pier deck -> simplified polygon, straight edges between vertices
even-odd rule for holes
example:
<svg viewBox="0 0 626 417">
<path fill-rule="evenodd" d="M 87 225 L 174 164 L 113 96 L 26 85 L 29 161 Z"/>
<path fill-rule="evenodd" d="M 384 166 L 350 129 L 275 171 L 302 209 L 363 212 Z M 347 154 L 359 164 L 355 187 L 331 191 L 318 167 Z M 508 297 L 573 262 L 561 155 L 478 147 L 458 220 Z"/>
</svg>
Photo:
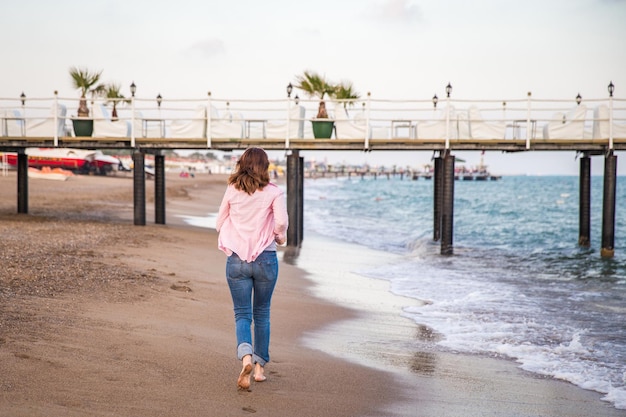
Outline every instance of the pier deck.
<svg viewBox="0 0 626 417">
<path fill-rule="evenodd" d="M 136 138 L 134 147 L 129 138 L 59 137 L 56 141 L 50 137 L 2 137 L 0 141 L 0 150 L 9 150 L 30 147 L 68 147 L 94 149 L 166 149 L 210 149 L 227 151 L 256 146 L 269 150 L 284 150 L 289 149 L 308 150 L 401 151 L 405 150 L 436 151 L 446 150 L 446 142 L 441 139 L 412 139 L 404 138 L 382 139 L 369 139 L 366 144 L 366 139 L 290 139 L 288 145 L 285 139 L 271 138 L 232 139 L 214 138 L 209 141 L 205 138 L 174 139 L 170 138 Z M 461 151 L 493 151 L 512 152 L 535 151 L 574 151 L 596 153 L 606 152 L 609 148 L 609 139 L 533 139 L 528 142 L 524 139 L 449 139 L 449 149 Z M 614 138 L 613 143 L 613 150 L 618 151 L 626 150 L 626 138 Z"/>
</svg>

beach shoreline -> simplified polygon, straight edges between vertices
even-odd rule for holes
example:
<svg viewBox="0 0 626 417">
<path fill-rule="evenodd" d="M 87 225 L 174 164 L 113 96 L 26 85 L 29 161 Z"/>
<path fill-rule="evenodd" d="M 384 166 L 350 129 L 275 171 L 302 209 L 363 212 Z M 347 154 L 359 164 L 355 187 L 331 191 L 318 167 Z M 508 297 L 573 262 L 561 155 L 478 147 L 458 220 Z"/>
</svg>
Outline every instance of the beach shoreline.
<svg viewBox="0 0 626 417">
<path fill-rule="evenodd" d="M 237 392 L 235 382 L 240 366 L 235 357 L 232 306 L 224 280 L 225 255 L 217 250 L 215 231 L 189 226 L 183 216 L 204 216 L 218 209 L 227 176 L 167 177 L 167 225 L 154 225 L 152 181 L 146 184 L 148 226 L 132 226 L 132 178 L 75 177 L 63 183 L 29 180 L 30 215 L 16 215 L 15 173 L 0 179 L 2 244 L 4 272 L 0 281 L 0 358 L 5 374 L 0 391 L 0 409 L 3 415 L 114 415 L 118 416 L 193 415 L 241 415 L 428 416 L 586 416 L 622 416 L 626 414 L 599 400 L 600 395 L 560 381 L 532 376 L 509 361 L 425 350 L 415 340 L 434 336 L 400 314 L 406 300 L 389 293 L 387 283 L 358 276 L 351 271 L 364 259 L 372 259 L 373 252 L 307 234 L 296 258 L 280 248 L 281 268 L 273 305 L 271 356 L 267 383 L 253 385 L 251 392 Z"/>
</svg>

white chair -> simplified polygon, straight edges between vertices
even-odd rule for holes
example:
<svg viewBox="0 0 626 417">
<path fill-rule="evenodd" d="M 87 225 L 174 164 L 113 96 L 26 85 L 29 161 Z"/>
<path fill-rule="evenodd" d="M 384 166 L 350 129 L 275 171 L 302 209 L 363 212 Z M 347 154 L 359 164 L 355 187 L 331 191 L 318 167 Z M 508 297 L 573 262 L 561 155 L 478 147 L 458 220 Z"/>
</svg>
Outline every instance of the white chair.
<svg viewBox="0 0 626 417">
<path fill-rule="evenodd" d="M 594 118 L 592 132 L 592 137 L 595 139 L 609 139 L 609 108 L 605 105 L 600 105 L 594 109 Z M 622 139 L 626 138 L 626 124 L 613 122 L 612 131 L 613 138 L 618 138 Z"/>
<path fill-rule="evenodd" d="M 170 137 L 175 139 L 180 138 L 206 138 L 206 128 L 207 124 L 206 117 L 206 107 L 201 105 L 197 107 L 191 119 L 185 119 L 187 120 L 180 119 L 172 120 L 169 127 Z"/>
<path fill-rule="evenodd" d="M 289 133 L 289 138 L 304 138 L 304 127 L 305 107 L 297 105 L 299 106 L 292 106 L 289 112 L 289 124 L 287 129 L 287 122 L 267 121 L 265 128 L 265 138 L 272 138 L 283 139 L 287 137 L 287 130 Z"/>
<path fill-rule="evenodd" d="M 585 105 L 578 105 L 567 114 L 565 114 L 558 112 L 553 115 L 551 119 L 543 128 L 543 139 L 582 139 L 591 135 L 585 133 L 585 120 L 587 109 Z"/>
<path fill-rule="evenodd" d="M 468 110 L 470 136 L 474 139 L 505 139 L 506 123 L 504 122 L 488 122 L 483 118 L 479 109 L 475 106 L 471 106 Z M 461 131 L 459 133 L 461 136 Z"/>
<path fill-rule="evenodd" d="M 41 120 L 27 120 L 25 127 L 25 136 L 30 137 L 55 137 L 53 136 L 61 137 L 66 136 L 66 131 L 65 127 L 67 110 L 65 105 L 58 103 L 57 105 L 57 118 L 55 124 L 55 105 L 51 107 L 50 115 L 48 118 Z"/>
<path fill-rule="evenodd" d="M 24 126 L 24 119 L 21 114 L 18 110 L 13 109 L 11 110 L 6 110 L 1 116 L 2 127 L 1 130 L 3 136 L 16 137 L 20 137 L 24 136 L 25 132 Z"/>
<path fill-rule="evenodd" d="M 129 121 L 119 120 L 113 121 L 105 105 L 103 104 L 99 104 L 93 107 L 93 137 L 130 137 L 131 133 L 131 124 Z"/>
<path fill-rule="evenodd" d="M 446 139 L 447 124 L 449 121 L 449 139 L 457 139 L 457 130 L 456 115 L 454 107 L 450 106 L 449 108 L 445 108 L 439 112 L 437 120 L 430 122 L 418 122 L 416 126 L 416 138 L 421 139 Z M 449 113 L 448 121 L 446 119 L 446 114 Z"/>
<path fill-rule="evenodd" d="M 366 136 L 367 128 L 366 124 L 358 124 L 352 121 L 349 117 L 343 102 L 334 102 L 335 132 L 336 139 L 361 139 L 365 140 Z"/>
</svg>

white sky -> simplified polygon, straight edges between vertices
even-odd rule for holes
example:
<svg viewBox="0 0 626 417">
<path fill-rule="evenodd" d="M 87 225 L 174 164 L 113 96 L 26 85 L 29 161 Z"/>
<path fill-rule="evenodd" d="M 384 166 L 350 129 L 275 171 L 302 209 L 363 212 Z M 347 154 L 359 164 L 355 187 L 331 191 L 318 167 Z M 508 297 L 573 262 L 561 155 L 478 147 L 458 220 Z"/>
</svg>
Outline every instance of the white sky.
<svg viewBox="0 0 626 417">
<path fill-rule="evenodd" d="M 127 97 L 132 80 L 138 85 L 137 97 L 205 98 L 207 91 L 220 98 L 283 98 L 286 85 L 305 69 L 317 71 L 336 81 L 349 80 L 362 95 L 371 90 L 374 97 L 394 99 L 427 99 L 436 93 L 443 98 L 445 84 L 452 82 L 454 97 L 462 99 L 521 99 L 531 90 L 535 98 L 573 98 L 578 92 L 585 98 L 606 98 L 608 81 L 615 83 L 617 97 L 626 97 L 626 0 L 320 0 L 304 2 L 280 0 L 179 1 L 153 0 L 116 0 L 102 1 L 68 0 L 19 0 L 0 5 L 0 36 L 4 40 L 0 97 L 17 97 L 23 90 L 28 97 L 50 97 L 55 89 L 63 97 L 75 97 L 68 71 L 73 65 L 103 71 L 102 82 L 120 82 Z M 573 153 L 530 153 L 511 155 L 488 153 L 485 159 L 495 173 L 578 174 L 578 164 Z M 417 165 L 430 159 L 430 153 L 405 152 L 341 153 L 329 152 L 314 158 L 334 161 L 367 162 L 373 165 L 395 163 Z M 618 173 L 626 175 L 626 153 L 618 153 Z M 457 154 L 472 163 L 478 163 L 479 153 Z M 602 158 L 593 158 L 593 172 L 602 174 Z"/>
</svg>

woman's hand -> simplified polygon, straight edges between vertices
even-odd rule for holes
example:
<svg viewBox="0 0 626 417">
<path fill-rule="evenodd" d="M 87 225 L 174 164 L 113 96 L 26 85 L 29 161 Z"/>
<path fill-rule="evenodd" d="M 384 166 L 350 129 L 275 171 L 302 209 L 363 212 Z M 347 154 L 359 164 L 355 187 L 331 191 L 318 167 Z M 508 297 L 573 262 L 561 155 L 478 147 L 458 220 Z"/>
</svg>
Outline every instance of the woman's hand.
<svg viewBox="0 0 626 417">
<path fill-rule="evenodd" d="M 285 244 L 286 240 L 285 235 L 275 235 L 275 242 L 279 245 L 281 245 Z"/>
</svg>

